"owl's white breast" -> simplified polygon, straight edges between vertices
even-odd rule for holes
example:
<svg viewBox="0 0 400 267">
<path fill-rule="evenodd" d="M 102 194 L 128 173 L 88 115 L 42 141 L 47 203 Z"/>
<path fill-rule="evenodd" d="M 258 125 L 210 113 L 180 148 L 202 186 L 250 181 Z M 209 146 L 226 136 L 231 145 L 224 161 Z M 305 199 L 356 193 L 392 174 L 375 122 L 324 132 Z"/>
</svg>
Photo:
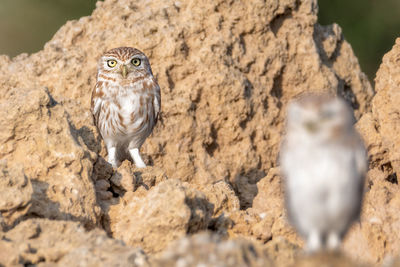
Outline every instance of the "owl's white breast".
<svg viewBox="0 0 400 267">
<path fill-rule="evenodd" d="M 297 226 L 305 232 L 311 229 L 319 228 L 321 232 L 336 228 L 340 233 L 346 227 L 356 211 L 360 201 L 359 189 L 361 181 L 360 175 L 357 171 L 354 151 L 350 148 L 333 144 L 327 145 L 318 145 L 298 143 L 292 145 L 289 150 L 282 151 L 281 158 L 281 167 L 285 175 L 285 181 L 288 198 L 288 205 Z"/>
<path fill-rule="evenodd" d="M 112 139 L 121 144 L 137 140 L 137 145 L 140 146 L 151 132 L 155 124 L 156 119 L 156 115 L 154 111 L 153 103 L 157 93 L 150 88 L 150 90 L 143 90 L 144 86 L 143 82 L 147 82 L 147 78 L 129 85 L 123 86 L 116 84 L 110 83 L 108 87 L 105 91 L 106 92 L 102 99 L 102 111 L 100 114 L 100 120 L 104 122 L 101 130 L 103 138 L 108 139 Z M 109 112 L 110 116 L 106 116 Z"/>
</svg>

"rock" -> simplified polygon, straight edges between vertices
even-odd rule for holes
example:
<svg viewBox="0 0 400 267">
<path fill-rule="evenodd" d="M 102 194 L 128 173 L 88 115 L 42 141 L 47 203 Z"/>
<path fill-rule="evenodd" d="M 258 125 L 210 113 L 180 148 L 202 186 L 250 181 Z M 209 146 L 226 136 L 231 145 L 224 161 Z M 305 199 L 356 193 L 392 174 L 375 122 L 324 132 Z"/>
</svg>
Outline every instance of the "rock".
<svg viewBox="0 0 400 267">
<path fill-rule="evenodd" d="M 122 242 L 108 238 L 104 231 L 97 229 L 87 232 L 83 226 L 76 222 L 58 221 L 54 221 L 46 219 L 31 219 L 22 222 L 13 229 L 3 235 L 0 241 L 0 264 L 7 266 L 43 265 L 58 266 L 149 266 L 147 257 L 142 250 L 125 246 Z"/>
<path fill-rule="evenodd" d="M 101 180 L 109 180 L 113 174 L 113 169 L 111 164 L 109 164 L 105 158 L 101 156 L 99 156 L 93 166 L 93 169 L 92 178 L 94 181 Z M 101 141 L 102 140 L 99 140 L 99 144 Z"/>
<path fill-rule="evenodd" d="M 253 231 L 252 229 L 254 225 L 258 224 L 262 219 L 259 215 L 260 214 L 255 213 L 253 209 L 250 208 L 245 210 L 240 210 L 236 212 L 230 214 L 229 218 L 233 221 L 233 226 L 228 230 L 229 236 L 233 238 L 237 237 L 250 236 L 252 235 Z M 271 229 L 265 229 L 265 232 L 267 232 Z"/>
<path fill-rule="evenodd" d="M 113 195 L 113 194 L 110 190 L 109 192 L 110 186 L 110 184 L 108 180 L 104 179 L 100 179 L 95 182 L 96 195 L 97 197 L 100 201 L 106 201 L 112 199 Z"/>
<path fill-rule="evenodd" d="M 112 180 L 111 181 L 115 187 L 114 191 L 116 191 L 121 194 L 125 191 L 132 192 L 136 190 L 138 182 L 136 177 L 134 173 L 134 165 L 129 163 L 128 161 L 124 161 L 120 167 L 119 166 L 118 171 L 113 174 L 110 180 Z"/>
<path fill-rule="evenodd" d="M 1 190 L 0 199 L 0 212 L 2 221 L 0 223 L 0 229 L 5 230 L 10 227 L 26 214 L 31 205 L 31 200 L 33 191 L 32 186 L 30 179 L 26 177 L 21 167 L 14 166 L 10 167 L 5 160 L 0 160 L 0 186 Z"/>
<path fill-rule="evenodd" d="M 110 179 L 112 183 L 114 191 L 121 195 L 125 192 L 132 192 L 138 190 L 140 186 L 146 191 L 157 184 L 164 180 L 168 179 L 163 170 L 156 167 L 149 166 L 145 168 L 136 168 L 132 162 L 125 160 L 113 175 Z"/>
<path fill-rule="evenodd" d="M 400 253 L 400 237 L 397 230 L 400 225 L 400 217 L 397 211 L 400 201 L 397 174 L 399 170 L 399 139 L 396 133 L 399 126 L 399 98 L 397 92 L 400 81 L 400 67 L 398 63 L 400 56 L 400 39 L 398 38 L 392 50 L 385 55 L 375 78 L 375 86 L 376 94 L 373 99 L 371 112 L 365 113 L 357 123 L 357 127 L 364 139 L 368 152 L 370 161 L 362 213 L 361 222 L 353 226 L 344 243 L 344 249 L 350 252 L 353 257 L 361 262 L 381 263 L 384 258 Z"/>
<path fill-rule="evenodd" d="M 374 119 L 376 119 L 378 127 L 377 128 L 381 136 L 384 149 L 388 151 L 390 161 L 394 172 L 400 172 L 400 138 L 396 133 L 400 126 L 399 118 L 400 118 L 398 101 L 400 101 L 400 97 L 397 92 L 400 84 L 400 71 L 399 60 L 400 50 L 400 38 L 398 38 L 391 51 L 386 54 L 383 58 L 382 63 L 376 75 L 375 81 L 376 83 L 375 87 L 377 92 L 372 101 L 372 110 Z"/>
<path fill-rule="evenodd" d="M 296 256 L 301 250 L 303 243 L 292 227 L 288 223 L 286 218 L 281 185 L 281 178 L 279 172 L 279 168 L 271 168 L 266 176 L 260 179 L 256 185 L 257 189 L 257 194 L 254 198 L 252 207 L 230 215 L 233 222 L 232 228 L 228 230 L 230 237 L 249 237 L 265 244 L 268 254 L 277 266 L 287 266 L 294 263 Z"/>
<path fill-rule="evenodd" d="M 277 267 L 278 266 L 296 266 L 295 262 L 297 261 L 299 256 L 303 252 L 299 246 L 290 242 L 282 236 L 277 236 L 279 237 L 274 237 L 271 241 L 266 244 L 266 250 Z"/>
<path fill-rule="evenodd" d="M 259 245 L 243 239 L 227 240 L 223 240 L 219 237 L 206 232 L 183 238 L 171 244 L 152 264 L 155 266 L 235 266 L 274 266 L 268 256 Z"/>
<path fill-rule="evenodd" d="M 255 266 L 367 266 L 358 264 L 341 253 L 324 253 L 308 256 L 294 253 L 298 247 L 294 246 L 282 239 L 277 239 L 273 242 L 268 243 L 266 250 L 259 243 L 241 238 L 237 238 L 229 240 L 222 239 L 217 235 L 210 234 L 209 231 L 180 239 L 170 244 L 167 249 L 157 256 L 150 260 L 152 266 Z"/>
<path fill-rule="evenodd" d="M 110 206 L 109 216 L 110 218 L 110 227 L 113 237 L 122 240 L 132 246 L 141 246 L 146 253 L 152 253 L 159 252 L 167 246 L 169 242 L 184 236 L 188 233 L 194 233 L 200 230 L 206 229 L 210 220 L 212 212 L 212 206 L 201 192 L 191 188 L 188 184 L 183 184 L 178 180 L 171 179 L 163 182 L 150 189 L 146 195 L 138 197 L 132 192 L 127 192 L 117 205 Z"/>
<path fill-rule="evenodd" d="M 256 184 L 258 193 L 255 197 L 253 202 L 252 213 L 256 215 L 259 219 L 252 227 L 251 233 L 258 239 L 266 243 L 267 241 L 282 237 L 295 244 L 303 244 L 292 227 L 288 224 L 283 199 L 284 199 L 281 177 L 279 172 L 279 168 L 271 168 L 266 176 L 263 178 Z"/>
<path fill-rule="evenodd" d="M 231 212 L 238 211 L 240 207 L 239 201 L 232 188 L 229 184 L 224 181 L 218 181 L 218 182 L 208 185 L 204 188 L 202 190 L 206 196 L 207 200 L 214 205 L 213 216 L 218 216 L 224 213 L 228 214 Z"/>
<path fill-rule="evenodd" d="M 356 124 L 355 126 L 357 130 L 361 135 L 368 150 L 369 161 L 369 165 L 370 169 L 373 169 L 379 167 L 384 164 L 386 164 L 390 161 L 388 156 L 388 152 L 383 146 L 382 142 L 382 138 L 378 130 L 379 129 L 379 125 L 377 121 L 371 112 L 369 112 L 364 114 Z M 385 168 L 385 172 L 389 175 L 388 171 L 388 168 Z"/>
<path fill-rule="evenodd" d="M 296 261 L 292 266 L 307 267 L 332 266 L 330 267 L 358 267 L 365 266 L 367 265 L 357 263 L 353 261 L 353 260 L 342 254 L 338 253 L 321 253 L 311 256 L 310 256 L 299 258 Z M 329 262 L 328 266 L 326 264 Z"/>
<path fill-rule="evenodd" d="M 283 201 L 282 183 L 279 171 L 279 168 L 271 168 L 266 176 L 263 178 L 256 184 L 258 193 L 255 197 L 253 203 L 253 208 L 254 212 L 258 213 L 262 217 L 274 217 L 273 222 L 279 217 L 285 216 L 285 209 Z"/>
<path fill-rule="evenodd" d="M 91 179 L 92 167 L 97 155 L 90 151 L 84 140 L 86 132 L 91 130 L 86 126 L 78 127 L 71 119 L 63 104 L 57 104 L 45 88 L 33 89 L 13 88 L 6 91 L 2 87 L 4 93 L 0 101 L 0 126 L 3 130 L 0 136 L 0 158 L 8 161 L 9 164 L 23 166 L 24 172 L 31 182 L 33 191 L 32 196 L 27 195 L 30 199 L 31 204 L 26 214 L 44 218 L 81 221 L 88 227 L 93 227 L 99 223 L 100 209 L 96 202 L 94 187 Z"/>
<path fill-rule="evenodd" d="M 121 166 L 119 166 L 117 170 L 109 175 L 96 178 L 100 179 L 95 182 L 96 191 L 96 195 L 99 201 L 98 201 L 102 209 L 102 221 L 101 223 L 104 229 L 109 233 L 111 233 L 110 224 L 110 207 L 119 203 L 127 191 L 131 197 L 145 197 L 147 194 L 149 189 L 153 187 L 160 182 L 168 179 L 164 171 L 159 168 L 149 166 L 145 168 L 137 168 L 129 161 L 124 161 Z"/>
<path fill-rule="evenodd" d="M 240 205 L 239 200 L 234 191 L 232 187 L 226 182 L 221 180 L 215 183 L 209 184 L 200 190 L 204 193 L 207 199 L 214 207 L 213 211 L 212 218 L 208 226 L 208 228 L 221 235 L 222 236 L 227 236 L 227 231 L 233 227 L 233 222 L 230 217 L 232 213 L 235 213 L 239 211 Z"/>
<path fill-rule="evenodd" d="M 383 266 L 393 267 L 397 267 L 400 266 L 400 259 L 399 257 L 395 257 L 389 256 L 385 258 L 383 262 Z"/>
<path fill-rule="evenodd" d="M 298 94 L 313 91 L 327 91 L 343 95 L 355 108 L 357 118 L 368 109 L 373 92 L 366 77 L 361 71 L 350 45 L 345 41 L 338 26 L 321 26 L 317 24 L 317 0 L 267 2 L 260 0 L 249 3 L 230 2 L 225 0 L 211 1 L 157 1 L 145 4 L 132 0 L 108 0 L 100 3 L 92 15 L 65 24 L 46 45 L 43 50 L 32 55 L 22 55 L 13 59 L 1 57 L 0 86 L 2 92 L 15 88 L 35 88 L 46 87 L 57 102 L 65 104 L 66 111 L 77 128 L 85 126 L 89 133 L 94 128 L 89 113 L 91 91 L 95 83 L 96 63 L 101 54 L 111 48 L 124 45 L 137 47 L 148 55 L 162 91 L 162 123 L 158 124 L 152 135 L 143 146 L 143 154 L 148 156 L 151 163 L 165 170 L 167 176 L 202 185 L 219 180 L 229 180 L 235 189 L 242 189 L 242 184 L 249 184 L 248 189 L 240 192 L 248 197 L 247 190 L 252 191 L 257 181 L 267 173 L 269 168 L 275 166 L 284 118 L 284 110 L 288 101 Z M 97 133 L 93 132 L 87 147 L 104 157 L 105 152 Z M 239 196 L 242 208 L 248 208 L 251 203 L 249 198 Z"/>
<path fill-rule="evenodd" d="M 369 178 L 370 181 L 373 181 L 365 194 L 365 197 L 361 219 L 359 224 L 354 225 L 345 241 L 344 249 L 350 252 L 354 258 L 362 262 L 379 263 L 387 256 L 394 255 L 398 255 L 400 249 L 399 236 L 396 230 L 400 223 L 400 217 L 396 209 L 400 203 L 399 190 L 398 186 L 394 186 L 389 182 L 385 180 L 385 174 L 376 169 L 369 170 L 369 176 L 375 175 L 375 179 Z"/>
<path fill-rule="evenodd" d="M 255 179 L 251 179 L 250 180 L 248 176 L 241 175 L 237 175 L 235 178 L 234 182 L 233 182 L 235 190 L 239 196 L 240 206 L 241 209 L 246 209 L 252 207 L 254 198 L 258 193 L 256 182 L 259 178 Z M 265 173 L 261 172 L 261 177 L 263 177 Z"/>
</svg>

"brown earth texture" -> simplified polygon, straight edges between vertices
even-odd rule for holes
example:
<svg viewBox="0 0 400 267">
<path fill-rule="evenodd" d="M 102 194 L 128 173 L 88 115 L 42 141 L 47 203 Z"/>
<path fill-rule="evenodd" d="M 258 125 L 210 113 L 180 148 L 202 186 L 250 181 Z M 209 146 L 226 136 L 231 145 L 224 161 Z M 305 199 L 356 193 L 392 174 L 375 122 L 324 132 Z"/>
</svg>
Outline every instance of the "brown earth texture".
<svg viewBox="0 0 400 267">
<path fill-rule="evenodd" d="M 397 257 L 400 251 L 400 195 L 397 174 L 400 170 L 400 77 L 400 38 L 384 58 L 375 79 L 375 92 L 362 71 L 349 43 L 345 42 L 339 25 L 320 26 L 317 22 L 317 0 L 236 1 L 224 0 L 151 1 L 127 0 L 107 0 L 98 3 L 92 15 L 66 23 L 44 47 L 42 51 L 31 55 L 23 54 L 12 59 L 0 55 L 0 213 L 0 266 L 373 266 L 377 265 L 394 266 L 400 263 Z M 330 92 L 344 97 L 354 109 L 356 127 L 363 137 L 369 153 L 369 167 L 361 220 L 352 227 L 345 239 L 340 253 L 308 256 L 303 253 L 303 242 L 286 220 L 281 187 L 281 178 L 277 161 L 285 117 L 285 108 L 289 100 L 305 92 Z M 90 96 L 96 80 L 96 63 L 102 53 L 117 46 L 131 46 L 142 50 L 149 58 L 161 88 L 162 104 L 160 121 L 141 149 L 147 168 L 137 169 L 127 160 L 116 171 L 105 161 L 107 154 L 90 112 Z"/>
</svg>

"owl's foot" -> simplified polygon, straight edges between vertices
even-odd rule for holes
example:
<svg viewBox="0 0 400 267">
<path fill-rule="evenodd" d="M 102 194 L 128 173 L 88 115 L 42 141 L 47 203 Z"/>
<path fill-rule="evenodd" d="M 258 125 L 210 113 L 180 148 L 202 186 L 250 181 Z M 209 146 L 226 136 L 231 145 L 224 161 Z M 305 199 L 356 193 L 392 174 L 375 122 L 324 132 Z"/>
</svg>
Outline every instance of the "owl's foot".
<svg viewBox="0 0 400 267">
<path fill-rule="evenodd" d="M 112 165 L 113 169 L 117 169 L 119 165 L 119 161 L 116 158 L 116 147 L 110 147 L 107 149 L 108 153 L 108 162 Z"/>
<path fill-rule="evenodd" d="M 337 251 L 339 249 L 341 241 L 339 235 L 335 232 L 331 232 L 327 237 L 326 243 L 327 249 L 333 251 Z"/>
<path fill-rule="evenodd" d="M 111 164 L 114 171 L 117 170 L 120 164 L 119 162 L 115 162 L 109 161 L 110 165 Z"/>
<path fill-rule="evenodd" d="M 311 254 L 321 250 L 322 246 L 322 242 L 320 233 L 317 231 L 313 231 L 308 235 L 306 248 L 306 252 Z"/>
<path fill-rule="evenodd" d="M 134 148 L 129 150 L 131 156 L 136 166 L 136 167 L 141 168 L 145 168 L 146 166 L 146 165 L 142 159 L 139 153 L 139 149 L 138 148 Z"/>
</svg>

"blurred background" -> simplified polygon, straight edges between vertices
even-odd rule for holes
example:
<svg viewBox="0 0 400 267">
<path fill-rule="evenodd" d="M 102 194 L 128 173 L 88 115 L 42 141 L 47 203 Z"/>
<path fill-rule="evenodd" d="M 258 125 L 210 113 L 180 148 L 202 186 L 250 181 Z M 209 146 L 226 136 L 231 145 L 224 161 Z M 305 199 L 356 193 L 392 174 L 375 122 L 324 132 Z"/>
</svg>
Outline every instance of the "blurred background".
<svg viewBox="0 0 400 267">
<path fill-rule="evenodd" d="M 12 57 L 24 52 L 29 53 L 37 52 L 42 49 L 44 45 L 66 21 L 81 18 L 79 17 L 90 15 L 95 7 L 96 0 L 0 0 L 0 54 L 6 54 Z"/>
<path fill-rule="evenodd" d="M 384 54 L 391 50 L 396 38 L 400 36 L 400 0 L 319 0 L 319 23 L 325 25 L 335 23 L 339 24 L 342 29 L 345 39 L 351 44 L 355 54 L 358 58 L 362 69 L 368 76 L 372 83 L 378 69 Z"/>
<path fill-rule="evenodd" d="M 394 43 L 396 37 L 400 36 L 400 0 L 319 0 L 319 24 L 326 25 L 336 22 L 340 25 L 347 41 L 351 44 L 363 70 L 372 82 L 384 54 L 390 50 Z M 0 0 L 0 54 L 6 54 L 12 57 L 24 52 L 33 53 L 42 49 L 44 45 L 66 21 L 90 15 L 95 7 L 96 0 Z"/>
</svg>

